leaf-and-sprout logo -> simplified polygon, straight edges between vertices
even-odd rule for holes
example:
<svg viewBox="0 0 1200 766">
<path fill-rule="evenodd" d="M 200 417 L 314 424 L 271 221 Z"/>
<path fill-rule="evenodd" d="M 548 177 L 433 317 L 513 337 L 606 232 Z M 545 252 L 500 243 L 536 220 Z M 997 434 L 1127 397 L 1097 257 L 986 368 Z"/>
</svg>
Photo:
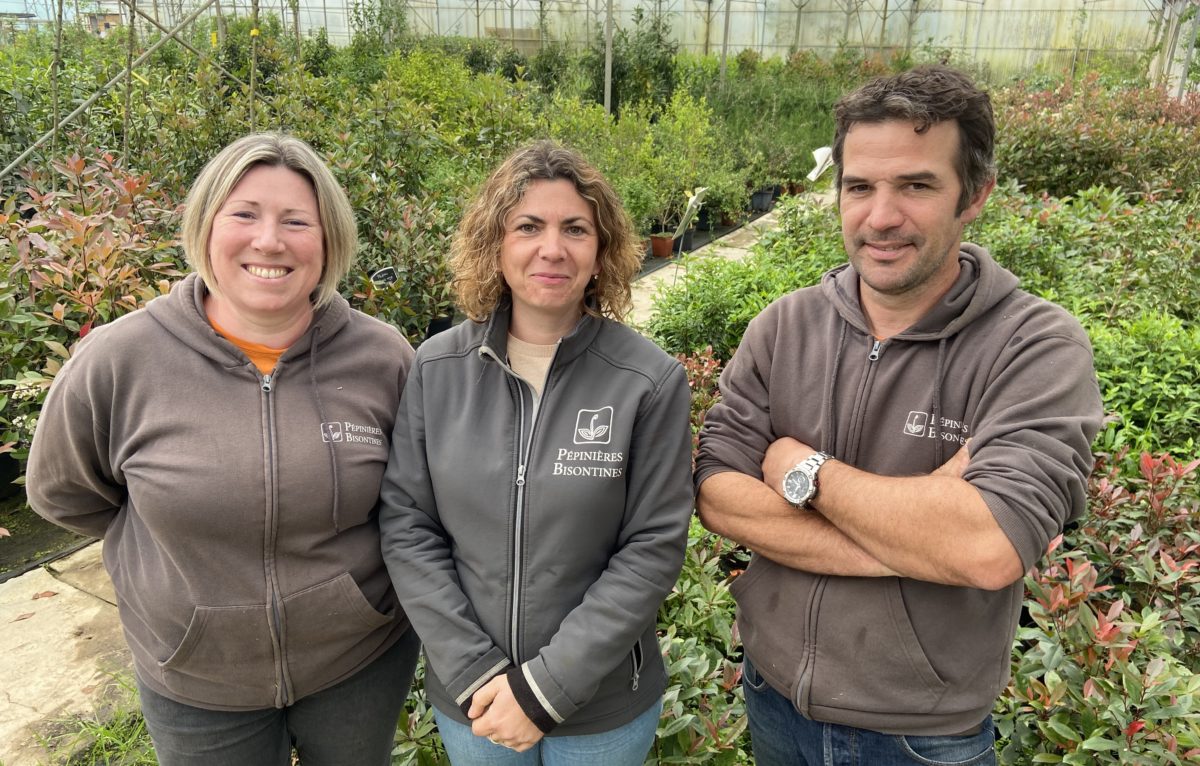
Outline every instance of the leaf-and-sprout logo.
<svg viewBox="0 0 1200 766">
<path fill-rule="evenodd" d="M 925 435 L 928 422 L 928 414 L 922 411 L 910 411 L 907 418 L 904 428 L 904 433 L 908 435 L 921 436 Z"/>
<path fill-rule="evenodd" d="M 325 422 L 321 424 L 322 442 L 340 442 L 344 441 L 343 423 L 339 421 L 334 422 Z"/>
<path fill-rule="evenodd" d="M 611 439 L 611 431 L 613 415 L 613 408 L 609 406 L 595 410 L 581 409 L 578 413 L 574 436 L 574 444 L 608 444 Z"/>
</svg>

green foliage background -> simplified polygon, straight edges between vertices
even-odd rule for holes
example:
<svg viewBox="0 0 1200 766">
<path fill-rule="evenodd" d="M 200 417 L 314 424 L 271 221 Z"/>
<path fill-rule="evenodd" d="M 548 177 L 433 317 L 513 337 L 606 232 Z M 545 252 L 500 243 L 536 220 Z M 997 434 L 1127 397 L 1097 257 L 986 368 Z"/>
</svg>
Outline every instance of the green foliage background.
<svg viewBox="0 0 1200 766">
<path fill-rule="evenodd" d="M 473 187 L 512 147 L 546 135 L 578 147 L 611 179 L 641 228 L 674 222 L 692 189 L 708 186 L 708 209 L 735 218 L 744 214 L 751 190 L 803 178 L 812 149 L 829 143 L 836 96 L 871 76 L 907 66 L 931 52 L 880 62 L 843 49 L 827 60 L 803 52 L 784 60 L 763 60 L 748 50 L 731 59 L 723 81 L 715 58 L 675 53 L 661 17 L 643 13 L 617 40 L 616 117 L 598 105 L 599 42 L 580 55 L 552 43 L 530 58 L 494 41 L 407 38 L 402 5 L 356 5 L 353 43 L 337 49 L 320 33 L 296 43 L 271 16 L 252 39 L 248 20 L 227 19 L 224 43 L 213 49 L 204 24 L 190 33 L 203 58 L 166 45 L 137 74 L 128 111 L 119 88 L 106 95 L 0 186 L 0 451 L 24 456 L 46 388 L 81 334 L 162 294 L 186 268 L 176 240 L 180 202 L 193 176 L 219 148 L 251 128 L 290 130 L 319 148 L 346 189 L 359 218 L 361 253 L 343 293 L 357 306 L 394 323 L 419 342 L 430 320 L 452 310 L 445 260 L 448 241 Z M 1200 111 L 1195 95 L 1177 103 L 1159 91 L 1095 75 L 1064 84 L 1040 80 L 995 87 L 1002 185 L 970 235 L 1021 277 L 1026 288 L 1068 307 L 1090 332 L 1110 420 L 1095 446 L 1105 460 L 1091 487 L 1091 514 L 1028 580 L 1028 616 L 1015 648 L 1013 683 L 996 707 L 1004 763 L 1182 763 L 1200 756 L 1197 704 L 1200 542 L 1194 467 L 1142 452 L 1194 456 L 1200 425 L 1200 262 L 1200 165 L 1192 145 Z M 651 763 L 750 763 L 728 583 L 745 565 L 746 553 L 693 525 L 680 583 L 659 612 L 660 641 L 672 675 Z M 743 262 L 695 259 L 677 286 L 660 294 L 649 330 L 664 347 L 683 356 L 694 391 L 694 426 L 717 397 L 716 376 L 751 318 L 774 298 L 815 281 L 844 257 L 835 211 L 792 201 L 780 212 L 781 227 Z M 72 110 L 124 66 L 126 41 L 118 34 L 104 40 L 68 29 L 57 90 L 49 83 L 55 42 L 43 32 L 15 36 L 0 70 L 0 157 L 14 157 L 50 127 L 54 114 Z M 444 763 L 429 708 L 418 688 L 399 726 L 394 763 Z M 389 265 L 401 275 L 393 286 L 374 286 L 368 274 Z"/>
</svg>

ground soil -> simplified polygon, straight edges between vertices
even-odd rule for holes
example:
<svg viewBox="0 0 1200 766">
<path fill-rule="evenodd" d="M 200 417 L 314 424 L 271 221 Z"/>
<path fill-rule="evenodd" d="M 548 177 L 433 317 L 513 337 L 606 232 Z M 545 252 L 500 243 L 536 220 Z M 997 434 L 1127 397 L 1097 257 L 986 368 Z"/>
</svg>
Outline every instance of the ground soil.
<svg viewBox="0 0 1200 766">
<path fill-rule="evenodd" d="M 0 500 L 0 527 L 11 533 L 6 537 L 0 537 L 0 582 L 22 573 L 31 567 L 50 559 L 57 554 L 72 550 L 88 539 L 58 527 L 40 518 L 27 507 L 24 493 L 19 491 L 16 495 Z"/>
</svg>

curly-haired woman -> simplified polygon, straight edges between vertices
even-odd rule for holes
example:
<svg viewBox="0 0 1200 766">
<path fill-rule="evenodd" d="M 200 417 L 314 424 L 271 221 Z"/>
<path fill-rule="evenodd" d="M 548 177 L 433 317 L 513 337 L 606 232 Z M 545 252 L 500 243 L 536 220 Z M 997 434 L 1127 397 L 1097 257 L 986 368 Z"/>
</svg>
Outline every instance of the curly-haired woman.
<svg viewBox="0 0 1200 766">
<path fill-rule="evenodd" d="M 517 150 L 492 174 L 466 213 L 453 244 L 455 286 L 461 307 L 471 320 L 421 345 L 402 399 L 381 496 L 380 520 L 385 560 L 406 611 L 426 645 L 428 691 L 448 754 L 456 764 L 641 764 L 654 738 L 666 676 L 655 634 L 655 613 L 679 574 L 692 506 L 688 387 L 681 365 L 618 320 L 631 304 L 630 284 L 640 265 L 640 249 L 626 213 L 608 182 L 577 153 L 546 141 Z"/>
</svg>

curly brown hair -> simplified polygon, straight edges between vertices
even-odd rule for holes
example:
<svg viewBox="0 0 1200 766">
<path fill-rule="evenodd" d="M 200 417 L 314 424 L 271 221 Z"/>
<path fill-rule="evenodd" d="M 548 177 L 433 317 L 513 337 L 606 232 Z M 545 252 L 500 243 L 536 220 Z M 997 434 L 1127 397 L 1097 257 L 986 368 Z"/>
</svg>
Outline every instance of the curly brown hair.
<svg viewBox="0 0 1200 766">
<path fill-rule="evenodd" d="M 523 198 L 531 181 L 567 179 L 591 206 L 598 232 L 598 277 L 587 285 L 583 309 L 589 313 L 622 320 L 632 306 L 631 283 L 640 268 L 644 251 L 619 197 L 603 175 L 578 152 L 548 140 L 539 140 L 516 149 L 488 178 L 466 210 L 452 241 L 450 263 L 453 274 L 453 286 L 460 309 L 474 321 L 484 321 L 510 291 L 502 275 L 499 260 L 507 217 Z"/>
</svg>

